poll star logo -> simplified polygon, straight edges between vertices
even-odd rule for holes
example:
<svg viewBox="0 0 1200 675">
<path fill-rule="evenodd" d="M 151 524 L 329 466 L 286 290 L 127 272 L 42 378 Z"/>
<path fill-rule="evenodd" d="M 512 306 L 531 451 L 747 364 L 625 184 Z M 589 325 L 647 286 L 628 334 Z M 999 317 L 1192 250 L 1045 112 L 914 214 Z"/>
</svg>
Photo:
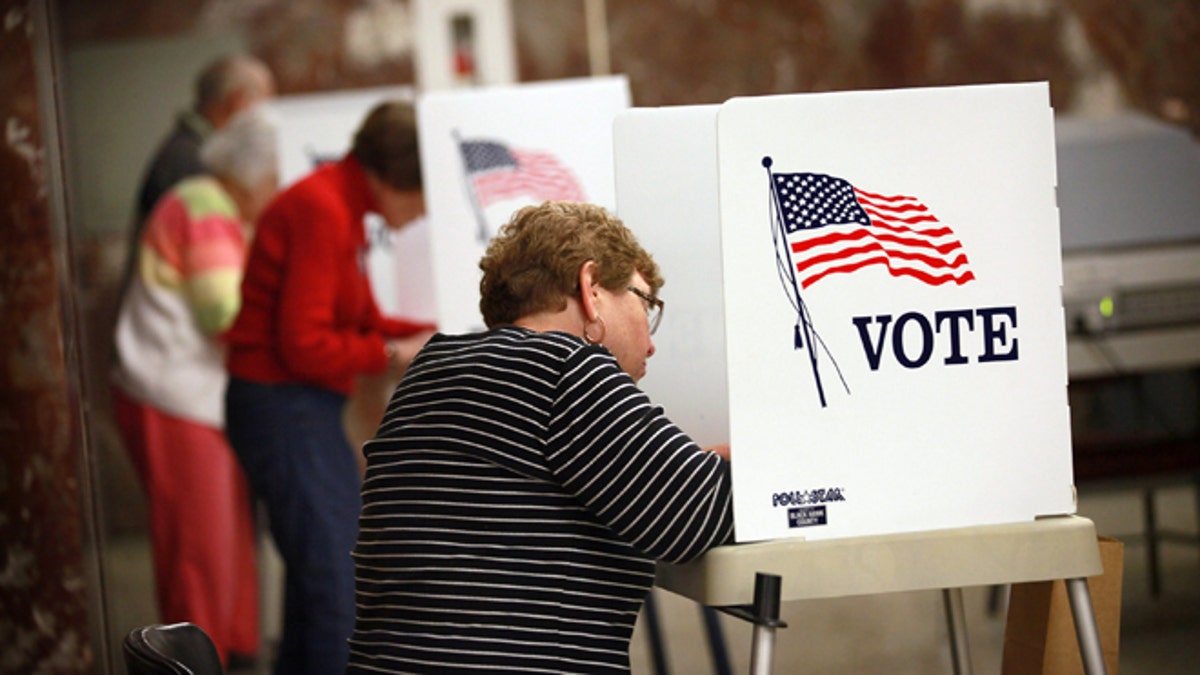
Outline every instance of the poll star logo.
<svg viewBox="0 0 1200 675">
<path fill-rule="evenodd" d="M 892 277 L 905 277 L 930 286 L 953 284 L 961 286 L 975 279 L 963 246 L 951 228 L 941 223 L 925 204 L 913 196 L 880 194 L 863 190 L 842 178 L 816 173 L 774 173 L 770 156 L 761 161 L 769 177 L 771 225 L 777 271 L 785 293 L 796 312 L 794 349 L 807 349 L 820 404 L 827 405 L 820 375 L 818 345 L 834 368 L 848 394 L 849 388 L 835 359 L 817 331 L 800 292 L 830 276 L 851 273 L 873 266 L 883 266 Z M 879 367 L 878 350 L 871 369 Z"/>
<path fill-rule="evenodd" d="M 514 148 L 505 142 L 480 138 L 464 139 L 455 131 L 453 136 L 463 158 L 464 178 L 469 199 L 477 221 L 477 240 L 484 244 L 491 238 L 484 210 L 487 206 L 503 200 L 524 197 L 537 201 L 586 201 L 586 195 L 577 177 L 570 168 L 550 152 Z"/>
</svg>

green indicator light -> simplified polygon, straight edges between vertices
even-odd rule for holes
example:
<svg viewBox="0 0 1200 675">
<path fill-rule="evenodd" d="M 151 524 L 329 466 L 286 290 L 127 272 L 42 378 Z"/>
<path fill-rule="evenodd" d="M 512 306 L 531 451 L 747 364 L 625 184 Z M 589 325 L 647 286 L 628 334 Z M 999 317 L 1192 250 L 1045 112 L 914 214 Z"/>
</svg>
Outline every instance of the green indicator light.
<svg viewBox="0 0 1200 675">
<path fill-rule="evenodd" d="M 1112 318 L 1114 311 L 1114 299 L 1110 296 L 1106 296 L 1099 301 L 1099 308 L 1100 314 L 1105 318 Z"/>
</svg>

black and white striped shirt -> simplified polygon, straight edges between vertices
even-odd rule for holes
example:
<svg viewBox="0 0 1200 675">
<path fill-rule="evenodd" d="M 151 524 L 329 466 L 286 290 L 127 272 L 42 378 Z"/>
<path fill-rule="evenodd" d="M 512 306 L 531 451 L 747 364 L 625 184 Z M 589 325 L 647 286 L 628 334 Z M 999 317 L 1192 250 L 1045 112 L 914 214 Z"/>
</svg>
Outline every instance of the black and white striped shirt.
<svg viewBox="0 0 1200 675">
<path fill-rule="evenodd" d="M 607 351 L 564 333 L 538 333 L 509 325 L 483 334 L 434 337 L 414 361 L 392 399 L 377 436 L 365 446 L 367 462 L 359 540 L 355 549 L 357 617 L 348 672 L 460 672 L 476 668 L 531 673 L 628 672 L 628 647 L 637 614 L 653 580 L 654 559 L 683 562 L 732 537 L 732 512 L 728 464 L 712 453 L 702 451 L 655 407 Z"/>
</svg>

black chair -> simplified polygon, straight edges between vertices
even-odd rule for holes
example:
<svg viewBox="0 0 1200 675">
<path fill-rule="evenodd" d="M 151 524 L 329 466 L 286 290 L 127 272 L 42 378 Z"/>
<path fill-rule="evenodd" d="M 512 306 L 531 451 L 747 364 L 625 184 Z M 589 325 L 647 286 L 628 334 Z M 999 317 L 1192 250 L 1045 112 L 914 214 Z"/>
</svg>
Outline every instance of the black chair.
<svg viewBox="0 0 1200 675">
<path fill-rule="evenodd" d="M 224 675 L 224 671 L 214 645 L 208 635 L 199 627 L 189 622 L 169 625 L 153 625 L 132 629 L 123 640 L 123 649 L 128 675 Z"/>
</svg>

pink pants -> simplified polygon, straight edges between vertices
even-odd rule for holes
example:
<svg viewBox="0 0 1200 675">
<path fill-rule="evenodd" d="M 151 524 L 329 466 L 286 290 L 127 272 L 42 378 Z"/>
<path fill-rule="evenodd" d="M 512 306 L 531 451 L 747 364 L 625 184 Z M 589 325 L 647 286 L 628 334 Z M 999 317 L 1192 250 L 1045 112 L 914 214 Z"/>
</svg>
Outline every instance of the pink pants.
<svg viewBox="0 0 1200 675">
<path fill-rule="evenodd" d="M 159 610 L 163 623 L 190 622 L 202 628 L 214 641 L 223 662 L 227 663 L 229 654 L 255 655 L 259 647 L 259 590 L 250 494 L 242 470 L 222 430 L 175 417 L 133 399 L 114 388 L 114 404 L 117 422 L 133 463 L 147 493 Z"/>
</svg>

